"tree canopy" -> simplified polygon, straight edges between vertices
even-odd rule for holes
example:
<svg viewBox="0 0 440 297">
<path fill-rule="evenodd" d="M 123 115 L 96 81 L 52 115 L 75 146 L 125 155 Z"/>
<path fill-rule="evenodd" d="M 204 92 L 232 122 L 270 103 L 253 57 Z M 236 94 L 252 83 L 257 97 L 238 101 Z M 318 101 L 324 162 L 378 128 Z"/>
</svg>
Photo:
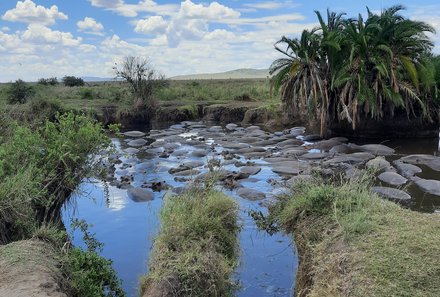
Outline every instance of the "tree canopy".
<svg viewBox="0 0 440 297">
<path fill-rule="evenodd" d="M 377 14 L 367 9 L 367 19 L 360 14 L 357 18 L 346 18 L 345 15 L 327 11 L 327 20 L 317 11 L 315 12 L 320 25 L 312 30 L 304 30 L 299 38 L 282 37 L 275 45 L 275 49 L 285 56 L 273 62 L 270 69 L 274 86 L 281 91 L 281 96 L 288 112 L 292 114 L 302 111 L 311 112 L 321 122 L 321 135 L 326 135 L 328 122 L 341 120 L 348 121 L 354 130 L 363 118 L 369 117 L 379 120 L 386 116 L 394 117 L 396 112 L 404 111 L 408 117 L 419 117 L 431 122 L 431 111 L 436 102 L 440 71 L 438 58 L 433 57 L 431 52 L 433 45 L 427 34 L 435 32 L 431 26 L 423 22 L 411 20 L 399 14 L 404 8 L 398 4 Z"/>
</svg>

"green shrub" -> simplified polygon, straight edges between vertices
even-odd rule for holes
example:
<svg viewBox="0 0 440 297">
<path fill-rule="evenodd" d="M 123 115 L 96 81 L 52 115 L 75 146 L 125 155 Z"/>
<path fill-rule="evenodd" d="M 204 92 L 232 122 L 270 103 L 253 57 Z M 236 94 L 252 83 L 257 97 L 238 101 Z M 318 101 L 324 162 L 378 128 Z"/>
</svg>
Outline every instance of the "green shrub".
<svg viewBox="0 0 440 297">
<path fill-rule="evenodd" d="M 38 84 L 45 85 L 49 85 L 53 86 L 58 84 L 58 79 L 56 77 L 53 77 L 49 78 L 41 78 L 38 80 Z"/>
<path fill-rule="evenodd" d="M 35 93 L 35 90 L 25 82 L 23 81 L 24 80 L 18 79 L 11 85 L 7 91 L 7 100 L 9 104 L 23 104 L 27 102 Z"/>
<path fill-rule="evenodd" d="M 93 89 L 87 88 L 83 88 L 85 89 L 81 89 L 81 98 L 83 99 L 87 99 L 89 100 L 94 99 L 95 95 Z"/>
<path fill-rule="evenodd" d="M 64 78 L 63 76 L 63 81 L 64 85 L 69 87 L 80 86 L 84 86 L 84 80 L 81 78 L 73 76 L 65 76 Z"/>
</svg>

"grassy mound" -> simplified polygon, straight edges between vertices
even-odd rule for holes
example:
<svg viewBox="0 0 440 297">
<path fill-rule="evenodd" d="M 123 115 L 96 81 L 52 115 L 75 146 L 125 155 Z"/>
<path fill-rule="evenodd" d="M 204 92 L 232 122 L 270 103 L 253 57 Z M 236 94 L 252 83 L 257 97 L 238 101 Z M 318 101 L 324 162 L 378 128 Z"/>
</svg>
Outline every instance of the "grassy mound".
<svg viewBox="0 0 440 297">
<path fill-rule="evenodd" d="M 211 190 L 194 189 L 180 196 L 168 198 L 161 212 L 161 229 L 154 243 L 154 247 L 150 261 L 150 273 L 142 282 L 142 296 L 229 296 L 235 287 L 230 277 L 237 262 L 237 234 L 239 227 L 237 222 L 238 210 L 237 204 L 230 198 L 221 193 Z"/>
<path fill-rule="evenodd" d="M 285 230 L 294 233 L 300 256 L 300 263 L 296 291 L 296 296 L 440 296 L 440 232 L 440 215 L 418 213 L 403 208 L 393 203 L 380 198 L 370 192 L 370 178 L 366 175 L 357 180 L 327 184 L 321 181 L 298 185 L 291 196 L 283 197 L 272 207 L 270 217 Z"/>
</svg>

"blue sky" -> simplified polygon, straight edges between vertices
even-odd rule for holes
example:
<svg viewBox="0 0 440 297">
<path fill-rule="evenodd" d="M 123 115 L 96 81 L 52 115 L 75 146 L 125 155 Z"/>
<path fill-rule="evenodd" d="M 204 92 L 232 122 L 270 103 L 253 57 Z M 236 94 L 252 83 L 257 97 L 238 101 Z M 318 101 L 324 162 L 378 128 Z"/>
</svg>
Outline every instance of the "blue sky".
<svg viewBox="0 0 440 297">
<path fill-rule="evenodd" d="M 304 29 L 316 26 L 315 9 L 324 12 L 327 8 L 353 16 L 366 11 L 366 6 L 375 11 L 397 4 L 402 4 L 408 8 L 404 13 L 407 17 L 428 22 L 440 32 L 440 4 L 436 0 L 420 1 L 411 0 L 393 1 L 387 0 L 365 1 L 283 0 L 273 1 L 219 0 L 215 2 L 190 0 L 180 1 L 126 0 L 0 0 L 0 81 L 9 81 L 17 79 L 34 80 L 42 77 L 70 75 L 112 77 L 112 67 L 125 56 L 132 55 L 149 57 L 155 67 L 167 76 L 196 73 L 217 72 L 241 68 L 267 68 L 278 55 L 272 45 L 282 36 L 296 37 Z M 432 36 L 436 44 L 435 52 L 439 52 L 440 44 L 439 35 Z"/>
</svg>

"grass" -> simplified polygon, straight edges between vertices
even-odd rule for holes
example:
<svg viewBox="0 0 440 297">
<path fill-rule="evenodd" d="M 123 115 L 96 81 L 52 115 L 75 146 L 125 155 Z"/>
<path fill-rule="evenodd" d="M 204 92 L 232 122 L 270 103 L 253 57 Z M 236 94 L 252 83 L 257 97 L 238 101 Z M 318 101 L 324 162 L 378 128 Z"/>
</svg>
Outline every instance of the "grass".
<svg viewBox="0 0 440 297">
<path fill-rule="evenodd" d="M 235 287 L 231 277 L 237 262 L 237 234 L 239 230 L 239 226 L 237 222 L 238 208 L 237 204 L 230 198 L 221 193 L 208 189 L 193 189 L 180 196 L 171 197 L 166 200 L 161 212 L 161 229 L 154 242 L 154 246 L 150 260 L 150 272 L 142 281 L 142 296 L 155 296 L 155 292 L 159 291 L 166 296 L 230 296 Z"/>
<path fill-rule="evenodd" d="M 155 91 L 154 95 L 155 99 L 165 105 L 191 105 L 195 103 L 225 103 L 236 100 L 240 100 L 244 95 L 248 95 L 252 100 L 261 101 L 269 101 L 275 98 L 271 96 L 269 81 L 266 79 L 232 79 L 230 80 L 211 80 L 189 81 L 170 81 L 166 87 Z M 35 92 L 32 98 L 38 100 L 46 100 L 48 99 L 62 102 L 66 109 L 70 110 L 93 111 L 99 112 L 103 107 L 110 106 L 117 106 L 123 109 L 131 105 L 132 97 L 128 85 L 122 82 L 98 82 L 94 83 L 87 83 L 86 86 L 76 87 L 67 87 L 60 84 L 54 86 L 29 83 L 34 88 Z M 7 90 L 11 83 L 0 84 L 0 105 L 6 105 L 7 99 Z"/>
<path fill-rule="evenodd" d="M 440 232 L 440 216 L 415 212 L 405 209 L 394 203 L 382 199 L 370 192 L 371 178 L 366 174 L 359 179 L 343 182 L 326 183 L 322 181 L 301 184 L 293 190 L 293 195 L 280 198 L 270 211 L 270 218 L 286 231 L 294 233 L 300 256 L 300 264 L 296 290 L 297 296 L 434 296 L 440 296 Z"/>
</svg>

